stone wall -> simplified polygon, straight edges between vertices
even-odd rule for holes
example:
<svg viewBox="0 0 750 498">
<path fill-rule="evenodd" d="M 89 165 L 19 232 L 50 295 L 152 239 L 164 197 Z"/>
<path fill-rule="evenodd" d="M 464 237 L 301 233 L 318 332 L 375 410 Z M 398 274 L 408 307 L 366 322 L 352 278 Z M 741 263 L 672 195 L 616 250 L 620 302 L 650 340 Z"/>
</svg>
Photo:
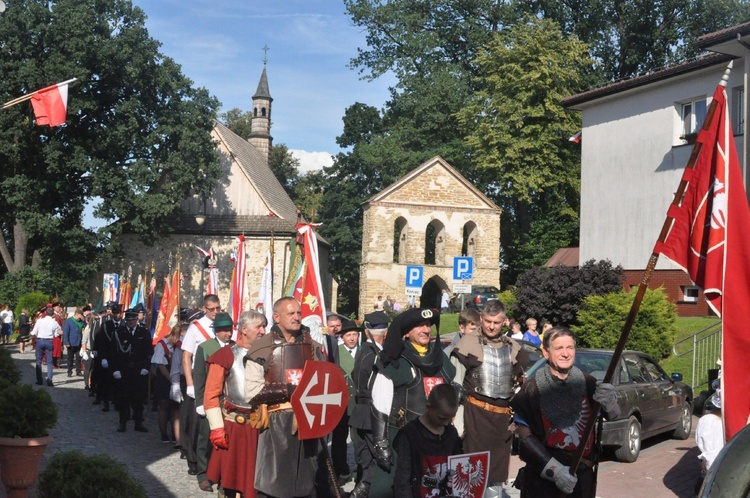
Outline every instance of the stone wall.
<svg viewBox="0 0 750 498">
<path fill-rule="evenodd" d="M 453 257 L 462 256 L 465 228 L 473 229 L 471 243 L 467 245 L 467 255 L 474 257 L 474 277 L 469 284 L 499 286 L 500 274 L 500 209 L 471 187 L 469 183 L 441 159 L 437 158 L 422 165 L 412 177 L 374 197 L 363 207 L 362 263 L 360 269 L 360 317 L 371 311 L 378 296 L 391 296 L 403 305 L 409 301 L 405 291 L 407 265 L 424 266 L 424 284 L 431 279 L 440 289 L 445 288 L 452 292 L 453 278 Z M 426 229 L 431 224 L 439 228 L 435 264 L 425 265 Z M 397 235 L 401 246 L 394 256 Z M 397 222 L 401 230 L 397 233 Z M 431 302 L 422 305 L 436 305 Z"/>
<path fill-rule="evenodd" d="M 152 260 L 156 270 L 157 282 L 157 291 L 160 296 L 164 288 L 164 278 L 167 274 L 169 257 L 171 252 L 174 269 L 176 253 L 180 253 L 182 278 L 180 307 L 190 307 L 199 306 L 206 287 L 207 275 L 203 270 L 203 257 L 195 250 L 196 245 L 206 250 L 213 246 L 218 261 L 217 266 L 219 273 L 219 295 L 222 307 L 227 308 L 233 263 L 230 259 L 230 254 L 237 249 L 236 236 L 174 235 L 162 238 L 153 246 L 145 246 L 135 235 L 122 236 L 123 256 L 120 260 L 112 261 L 103 265 L 103 272 L 96 275 L 91 285 L 91 295 L 97 297 L 101 295 L 102 279 L 103 273 L 121 273 L 131 265 L 135 276 L 134 283 L 137 279 L 137 273 L 144 273 L 144 268 L 149 267 L 149 279 Z M 245 309 L 255 308 L 261 283 L 262 273 L 271 240 L 267 237 L 252 238 L 246 235 L 246 286 Z M 289 270 L 289 244 L 292 239 L 283 239 L 276 237 L 274 241 L 274 283 L 273 296 L 274 300 L 281 297 L 286 276 Z M 331 307 L 331 299 L 332 283 L 328 267 L 329 251 L 325 245 L 319 244 L 321 278 L 323 282 L 327 308 Z"/>
</svg>

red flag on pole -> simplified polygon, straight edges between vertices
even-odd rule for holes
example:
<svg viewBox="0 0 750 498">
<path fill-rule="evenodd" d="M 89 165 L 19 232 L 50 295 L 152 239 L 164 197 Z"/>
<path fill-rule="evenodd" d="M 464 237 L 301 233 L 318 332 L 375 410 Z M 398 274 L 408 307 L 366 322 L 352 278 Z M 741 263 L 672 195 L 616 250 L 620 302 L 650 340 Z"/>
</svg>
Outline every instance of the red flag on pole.
<svg viewBox="0 0 750 498">
<path fill-rule="evenodd" d="M 244 235 L 240 235 L 237 239 L 238 247 L 235 259 L 234 269 L 232 275 L 228 311 L 235 325 L 235 330 L 240 315 L 244 309 L 246 269 L 246 259 L 245 240 Z"/>
<path fill-rule="evenodd" d="M 324 297 L 322 290 L 322 284 L 319 267 L 319 260 L 317 240 L 314 230 L 320 224 L 298 223 L 297 226 L 298 233 L 303 236 L 304 259 L 305 264 L 304 271 L 304 281 L 299 299 L 301 306 L 302 318 L 312 315 L 320 316 L 323 326 L 327 326 Z"/>
<path fill-rule="evenodd" d="M 31 98 L 32 106 L 35 114 L 37 126 L 48 125 L 52 127 L 62 125 L 66 123 L 67 106 L 68 86 L 74 79 L 50 86 L 40 90 L 34 93 Z"/>
<path fill-rule="evenodd" d="M 746 317 L 750 304 L 750 213 L 732 131 L 725 88 L 719 84 L 713 96 L 718 105 L 708 128 L 701 130 L 697 138 L 702 147 L 694 169 L 686 169 L 682 178 L 689 183 L 679 207 L 671 207 L 667 216 L 675 220 L 663 245 L 657 244 L 656 250 L 685 270 L 695 284 L 703 288 L 708 305 L 722 318 L 722 406 L 727 440 L 747 424 L 750 412 L 750 366 L 745 356 L 750 349 L 750 336 L 747 332 Z"/>
<path fill-rule="evenodd" d="M 153 345 L 157 344 L 160 340 L 168 335 L 173 326 L 177 324 L 179 312 L 180 290 L 180 273 L 178 268 L 173 272 L 171 285 L 168 284 L 168 290 L 165 286 L 165 295 L 163 296 L 159 311 L 159 315 L 153 339 Z"/>
</svg>

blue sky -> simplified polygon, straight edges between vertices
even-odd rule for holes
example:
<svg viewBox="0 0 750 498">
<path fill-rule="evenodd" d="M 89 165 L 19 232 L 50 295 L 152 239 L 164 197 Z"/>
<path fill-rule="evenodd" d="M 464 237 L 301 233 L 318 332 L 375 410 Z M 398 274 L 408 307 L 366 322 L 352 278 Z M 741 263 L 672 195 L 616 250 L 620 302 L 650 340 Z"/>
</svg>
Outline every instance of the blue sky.
<svg viewBox="0 0 750 498">
<path fill-rule="evenodd" d="M 276 144 L 285 143 L 301 161 L 303 171 L 330 163 L 330 156 L 340 151 L 334 140 L 342 131 L 342 117 L 346 108 L 358 101 L 381 108 L 388 97 L 388 86 L 396 83 L 392 76 L 384 76 L 373 82 L 361 80 L 357 70 L 348 68 L 349 60 L 357 54 L 357 47 L 365 47 L 365 34 L 351 23 L 341 0 L 221 0 L 217 2 L 190 0 L 132 0 L 148 17 L 146 24 L 151 36 L 162 43 L 161 51 L 181 65 L 183 72 L 198 86 L 206 87 L 222 104 L 221 113 L 234 107 L 248 111 L 263 68 L 264 46 L 269 46 L 267 70 L 270 91 L 273 98 L 271 133 Z"/>
</svg>

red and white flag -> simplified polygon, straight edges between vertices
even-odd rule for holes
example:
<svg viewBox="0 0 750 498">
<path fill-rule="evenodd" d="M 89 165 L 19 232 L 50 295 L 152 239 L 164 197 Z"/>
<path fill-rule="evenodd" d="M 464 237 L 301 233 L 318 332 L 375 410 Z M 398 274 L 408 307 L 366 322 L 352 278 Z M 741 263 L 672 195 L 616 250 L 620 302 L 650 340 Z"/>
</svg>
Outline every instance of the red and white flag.
<svg viewBox="0 0 750 498">
<path fill-rule="evenodd" d="M 722 318 L 722 410 L 727 440 L 747 424 L 750 410 L 750 365 L 745 356 L 750 349 L 750 335 L 747 331 L 747 312 L 750 308 L 750 214 L 732 131 L 725 88 L 719 84 L 712 98 L 718 103 L 708 130 L 701 130 L 696 140 L 702 147 L 694 168 L 685 170 L 682 177 L 688 184 L 680 205 L 670 207 L 668 215 L 674 222 L 664 244 L 658 244 L 654 252 L 660 253 L 684 269 L 695 284 L 703 288 L 707 303 Z"/>
<path fill-rule="evenodd" d="M 32 106 L 35 114 L 37 126 L 48 125 L 52 127 L 65 124 L 67 111 L 68 85 L 75 80 L 75 78 L 61 83 L 56 84 L 37 91 L 32 94 L 31 99 Z"/>
<path fill-rule="evenodd" d="M 581 143 L 582 131 L 578 131 L 577 133 L 570 137 L 569 136 L 569 141 L 576 143 Z"/>
<path fill-rule="evenodd" d="M 239 317 L 243 310 L 244 306 L 246 269 L 246 261 L 245 240 L 244 235 L 240 235 L 236 240 L 238 244 L 236 255 L 231 255 L 234 262 L 234 267 L 232 275 L 228 311 L 235 325 L 235 330 Z"/>
<path fill-rule="evenodd" d="M 155 327 L 155 331 L 152 344 L 157 344 L 168 332 L 166 323 L 167 325 L 169 321 L 168 312 L 171 290 L 170 275 L 165 278 L 165 284 L 159 308 L 157 321 Z"/>
<path fill-rule="evenodd" d="M 303 239 L 304 259 L 305 265 L 303 278 L 304 282 L 301 288 L 301 292 L 298 298 L 301 304 L 301 314 L 303 319 L 308 316 L 315 315 L 319 316 L 323 326 L 327 325 L 324 297 L 322 289 L 322 282 L 320 276 L 318 246 L 314 229 L 320 224 L 298 223 L 296 228 Z"/>
</svg>

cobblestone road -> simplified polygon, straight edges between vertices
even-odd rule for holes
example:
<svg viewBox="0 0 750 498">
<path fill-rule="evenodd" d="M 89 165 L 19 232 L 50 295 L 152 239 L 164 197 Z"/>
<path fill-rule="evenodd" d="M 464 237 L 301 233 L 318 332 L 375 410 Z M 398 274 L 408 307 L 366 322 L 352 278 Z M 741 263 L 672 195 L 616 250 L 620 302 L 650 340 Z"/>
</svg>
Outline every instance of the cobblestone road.
<svg viewBox="0 0 750 498">
<path fill-rule="evenodd" d="M 206 498 L 217 495 L 199 491 L 195 477 L 188 475 L 186 463 L 170 445 L 160 443 L 155 412 L 146 411 L 145 423 L 150 433 L 133 432 L 131 422 L 126 433 L 116 433 L 118 417 L 116 412 L 103 413 L 100 406 L 95 406 L 83 386 L 82 376 L 67 378 L 64 368 L 55 371 L 54 387 L 38 387 L 49 391 L 59 408 L 58 426 L 50 432 L 56 441 L 46 450 L 44 463 L 55 452 L 77 449 L 87 454 L 106 454 L 127 465 L 130 473 L 144 485 L 150 498 L 178 497 L 182 498 L 201 497 Z M 692 436 L 683 442 L 664 437 L 657 437 L 645 442 L 637 462 L 630 464 L 621 463 L 606 459 L 601 463 L 597 496 L 604 498 L 616 498 L 624 496 L 647 496 L 651 498 L 672 497 L 691 498 L 694 484 L 699 474 L 698 451 Z M 34 384 L 35 380 L 33 352 L 20 355 L 14 348 L 13 355 L 22 371 L 23 382 Z M 514 477 L 522 463 L 517 456 L 512 456 L 510 475 Z M 513 498 L 520 496 L 519 492 L 511 488 L 509 496 Z M 5 498 L 5 490 L 0 488 L 0 498 Z M 350 482 L 345 489 L 352 489 Z M 698 421 L 694 418 L 693 429 Z"/>
</svg>

